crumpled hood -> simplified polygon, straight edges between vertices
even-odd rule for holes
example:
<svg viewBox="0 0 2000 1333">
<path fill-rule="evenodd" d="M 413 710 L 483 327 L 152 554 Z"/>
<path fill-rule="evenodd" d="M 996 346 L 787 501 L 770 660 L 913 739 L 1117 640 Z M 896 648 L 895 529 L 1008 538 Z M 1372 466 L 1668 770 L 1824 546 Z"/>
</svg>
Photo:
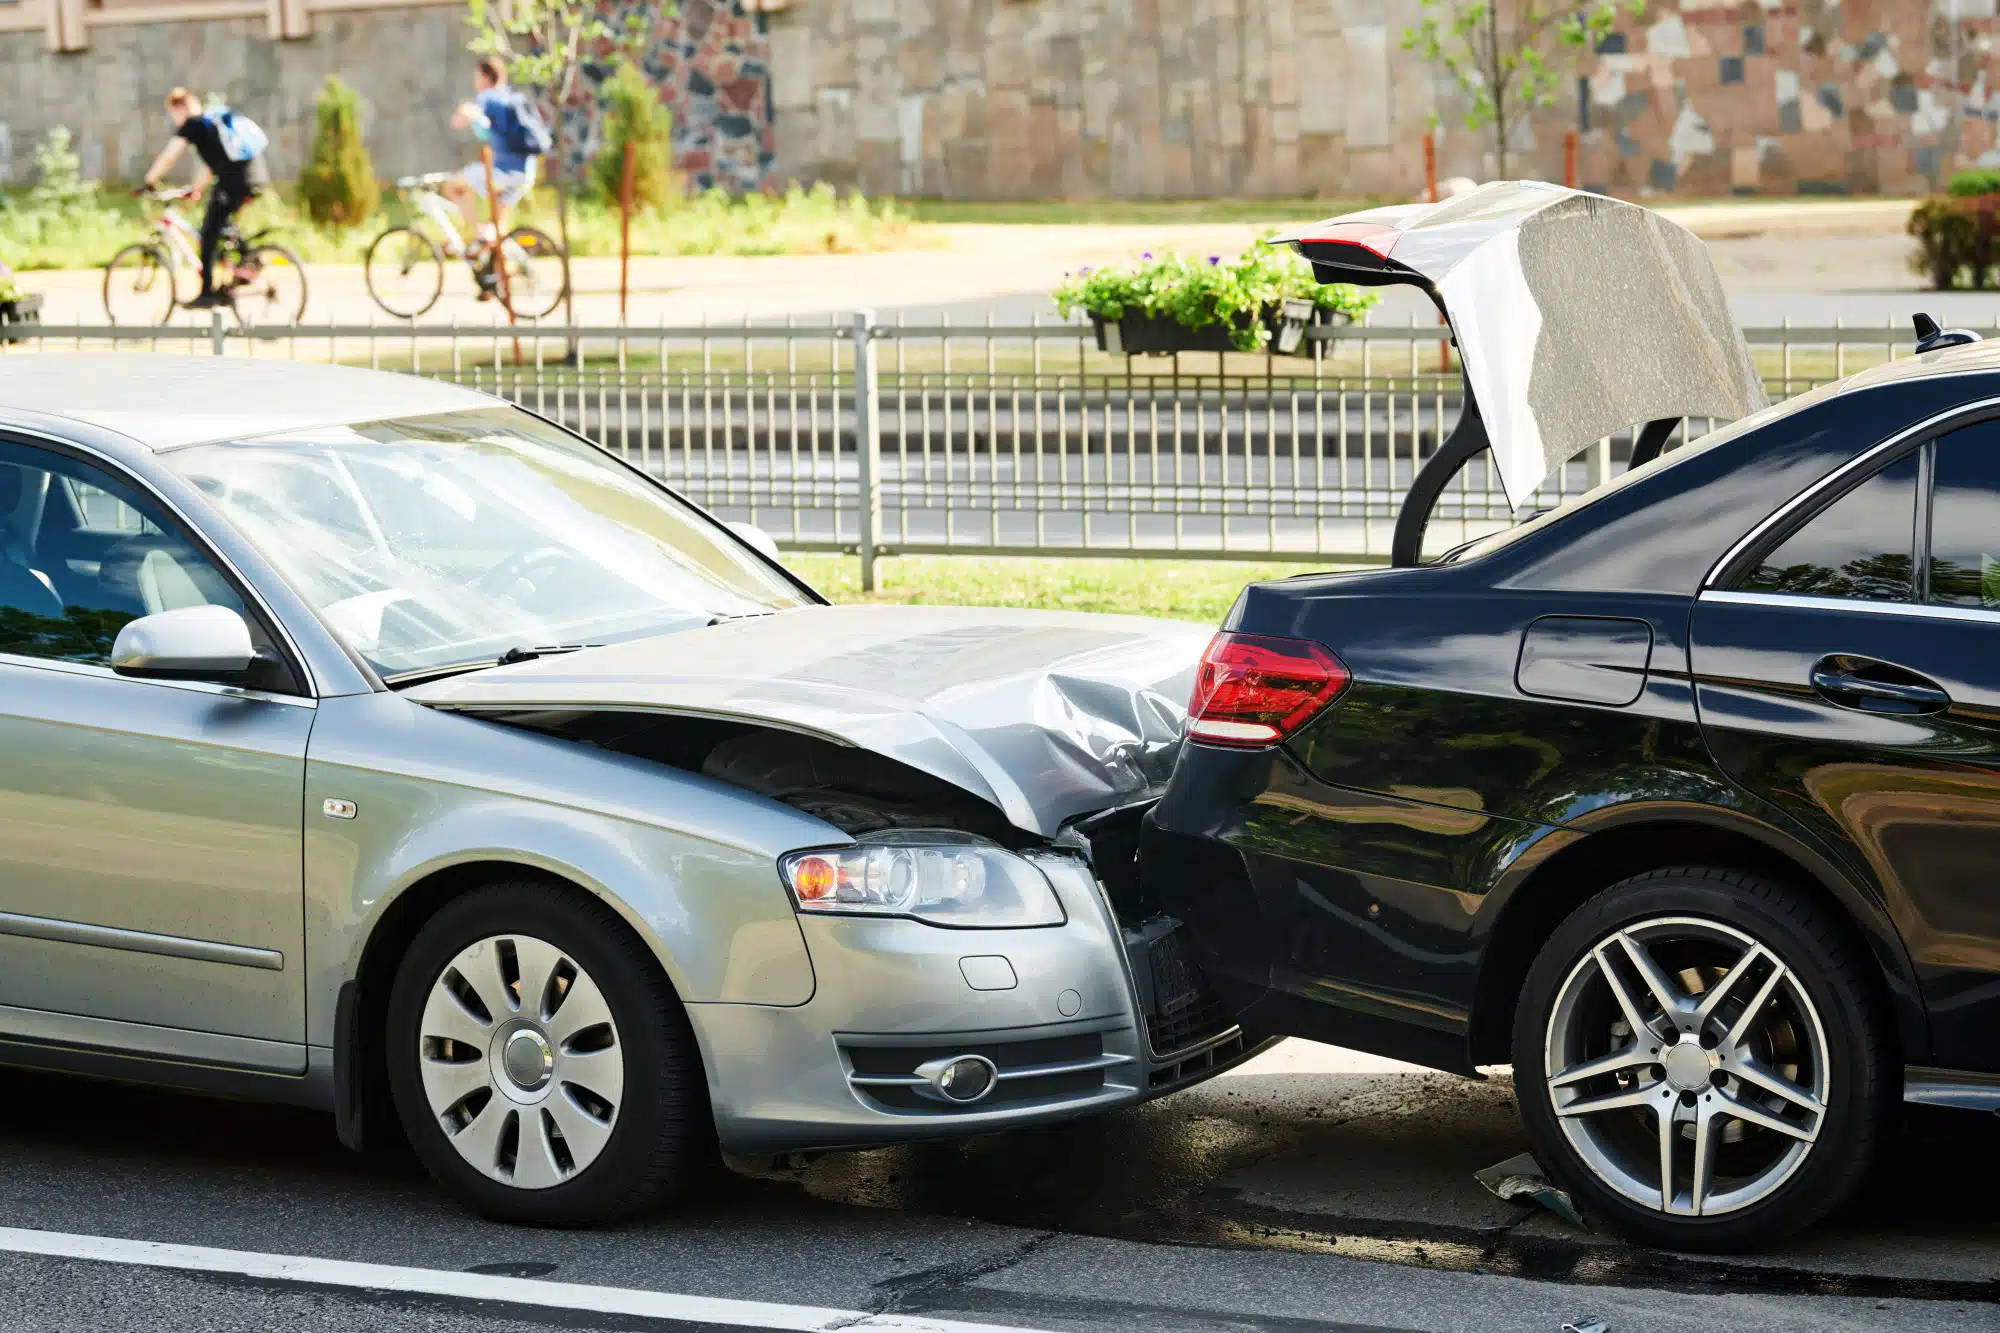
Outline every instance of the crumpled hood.
<svg viewBox="0 0 2000 1333">
<path fill-rule="evenodd" d="M 408 688 L 403 696 L 434 707 L 475 712 L 608 709 L 669 712 L 763 723 L 861 747 L 922 770 L 992 803 L 1018 828 L 1052 837 L 1068 819 L 1142 796 L 1168 778 L 1178 750 L 1195 668 L 1212 631 L 1191 624 L 1129 616 L 971 608 L 849 606 L 812 607 L 459 675 Z"/>
</svg>

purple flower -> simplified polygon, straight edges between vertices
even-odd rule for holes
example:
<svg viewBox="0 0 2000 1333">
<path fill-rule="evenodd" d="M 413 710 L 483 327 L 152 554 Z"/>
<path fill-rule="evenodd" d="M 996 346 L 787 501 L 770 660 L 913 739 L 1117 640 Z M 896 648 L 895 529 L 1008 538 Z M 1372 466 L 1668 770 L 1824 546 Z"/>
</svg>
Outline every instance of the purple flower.
<svg viewBox="0 0 2000 1333">
<path fill-rule="evenodd" d="M 1088 276 L 1093 270 L 1091 266 L 1085 266 L 1079 270 L 1079 276 Z"/>
<path fill-rule="evenodd" d="M 1220 262 L 1220 255 L 1212 255 L 1208 257 L 1207 261 L 1210 266 L 1218 266 Z"/>
<path fill-rule="evenodd" d="M 1141 257 L 1145 260 L 1153 260 L 1153 252 L 1149 251 L 1143 252 Z"/>
</svg>

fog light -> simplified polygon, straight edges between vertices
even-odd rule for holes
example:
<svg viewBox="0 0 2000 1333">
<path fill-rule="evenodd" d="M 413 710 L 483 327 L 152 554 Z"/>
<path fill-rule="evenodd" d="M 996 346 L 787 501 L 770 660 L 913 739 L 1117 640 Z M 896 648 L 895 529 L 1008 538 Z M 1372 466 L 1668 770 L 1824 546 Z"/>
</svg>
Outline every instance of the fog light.
<svg viewBox="0 0 2000 1333">
<path fill-rule="evenodd" d="M 943 1099 L 960 1104 L 969 1104 L 979 1101 L 991 1091 L 997 1080 L 997 1069 L 989 1059 L 977 1055 L 962 1055 L 931 1060 L 917 1067 L 915 1073 L 926 1080 L 930 1089 Z"/>
</svg>

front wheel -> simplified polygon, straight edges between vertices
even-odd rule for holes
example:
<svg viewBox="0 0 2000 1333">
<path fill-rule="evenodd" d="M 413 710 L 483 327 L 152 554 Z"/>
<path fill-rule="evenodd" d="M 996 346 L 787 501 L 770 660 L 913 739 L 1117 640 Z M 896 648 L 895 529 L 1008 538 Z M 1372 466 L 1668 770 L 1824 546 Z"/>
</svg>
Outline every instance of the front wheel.
<svg viewBox="0 0 2000 1333">
<path fill-rule="evenodd" d="M 505 266 L 505 280 L 499 286 L 504 300 L 515 316 L 525 319 L 539 319 L 553 312 L 567 291 L 568 274 L 566 258 L 558 244 L 543 232 L 531 227 L 517 227 L 508 234 L 501 248 L 501 256 Z"/>
<path fill-rule="evenodd" d="M 232 305 L 239 321 L 245 324 L 297 324 L 302 323 L 308 297 L 307 285 L 302 263 L 294 252 L 280 245 L 262 243 L 250 248 L 236 266 L 232 295 Z"/>
<path fill-rule="evenodd" d="M 1870 1166 L 1887 1117 L 1891 1070 L 1888 1039 L 1869 968 L 1829 909 L 1788 887 L 1718 867 L 1682 867 L 1635 876 L 1599 893 L 1559 925 L 1530 968 L 1513 1036 L 1516 1094 L 1538 1159 L 1587 1211 L 1645 1243 L 1686 1250 L 1729 1250 L 1765 1245 L 1826 1215 L 1852 1195 Z"/>
<path fill-rule="evenodd" d="M 107 317 L 114 324 L 140 325 L 168 323 L 176 304 L 173 266 L 166 252 L 156 245 L 141 242 L 129 245 L 120 250 L 107 265 L 103 282 L 103 302 Z"/>
<path fill-rule="evenodd" d="M 414 1151 L 440 1183 L 476 1211 L 499 1221 L 572 1227 L 609 1222 L 656 1207 L 687 1186 L 709 1130 L 703 1077 L 685 1013 L 654 958 L 618 917 L 600 904 L 552 885 L 522 880 L 477 889 L 450 902 L 418 932 L 401 964 L 390 996 L 386 1047 L 391 1092 Z"/>
<path fill-rule="evenodd" d="M 384 311 L 399 318 L 414 319 L 427 312 L 438 301 L 444 282 L 444 258 L 435 242 L 418 230 L 405 226 L 387 228 L 371 245 L 365 259 L 364 276 L 369 294 Z"/>
</svg>

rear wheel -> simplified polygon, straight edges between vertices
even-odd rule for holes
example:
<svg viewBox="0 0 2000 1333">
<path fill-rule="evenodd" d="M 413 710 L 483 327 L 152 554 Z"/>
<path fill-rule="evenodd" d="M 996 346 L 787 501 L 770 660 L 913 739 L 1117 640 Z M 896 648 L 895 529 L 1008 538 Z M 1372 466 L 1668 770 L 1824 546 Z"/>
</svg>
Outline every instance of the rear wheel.
<svg viewBox="0 0 2000 1333">
<path fill-rule="evenodd" d="M 501 248 L 501 260 L 505 265 L 505 280 L 498 286 L 503 299 L 516 316 L 525 319 L 539 319 L 551 313 L 562 300 L 567 288 L 567 266 L 561 249 L 552 238 L 532 227 L 517 227 L 508 234 Z"/>
<path fill-rule="evenodd" d="M 365 260 L 364 275 L 369 294 L 384 311 L 396 317 L 413 319 L 427 312 L 440 297 L 444 280 L 444 258 L 436 243 L 414 228 L 401 226 L 387 229 L 371 244 Z"/>
<path fill-rule="evenodd" d="M 176 303 L 173 269 L 166 253 L 157 246 L 143 242 L 129 245 L 120 250 L 107 265 L 103 285 L 103 301 L 107 317 L 115 324 L 164 324 L 170 319 Z"/>
<path fill-rule="evenodd" d="M 556 1226 L 591 1225 L 620 1219 L 659 1205 L 686 1187 L 710 1131 L 703 1078 L 685 1013 L 649 951 L 608 908 L 542 882 L 492 884 L 453 900 L 419 931 L 403 960 L 390 995 L 386 1049 L 392 1095 L 415 1152 L 440 1183 L 476 1211 L 501 1221 Z"/>
<path fill-rule="evenodd" d="M 289 248 L 273 244 L 258 244 L 249 249 L 236 266 L 232 303 L 238 319 L 245 324 L 296 324 L 302 322 L 308 297 L 307 285 L 302 263 Z"/>
<path fill-rule="evenodd" d="M 1731 870 L 1690 866 L 1630 878 L 1600 893 L 1564 921 L 1539 954 L 1528 977 L 1514 1032 L 1515 1088 L 1537 1158 L 1590 1212 L 1637 1239 L 1671 1248 L 1725 1250 L 1761 1244 L 1810 1224 L 1841 1204 L 1866 1175 L 1886 1119 L 1889 1045 L 1868 968 L 1829 911 L 1789 888 Z"/>
</svg>

